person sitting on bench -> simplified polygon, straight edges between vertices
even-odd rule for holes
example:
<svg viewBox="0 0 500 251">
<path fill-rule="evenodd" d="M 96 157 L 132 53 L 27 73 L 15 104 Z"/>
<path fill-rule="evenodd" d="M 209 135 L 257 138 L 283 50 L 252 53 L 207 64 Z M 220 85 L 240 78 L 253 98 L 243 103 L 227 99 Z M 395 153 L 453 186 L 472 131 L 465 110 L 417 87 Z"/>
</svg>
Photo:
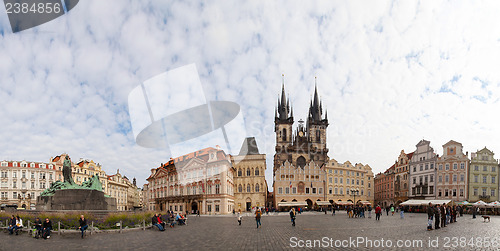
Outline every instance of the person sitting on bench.
<svg viewBox="0 0 500 251">
<path fill-rule="evenodd" d="M 179 225 L 185 225 L 185 220 L 181 213 L 178 213 L 176 217 L 176 221 L 177 221 Z"/>
<path fill-rule="evenodd" d="M 157 228 L 158 226 L 159 231 L 165 231 L 165 230 L 161 224 L 161 220 L 158 215 L 159 214 L 155 214 L 152 218 L 152 225 L 156 226 Z"/>
</svg>

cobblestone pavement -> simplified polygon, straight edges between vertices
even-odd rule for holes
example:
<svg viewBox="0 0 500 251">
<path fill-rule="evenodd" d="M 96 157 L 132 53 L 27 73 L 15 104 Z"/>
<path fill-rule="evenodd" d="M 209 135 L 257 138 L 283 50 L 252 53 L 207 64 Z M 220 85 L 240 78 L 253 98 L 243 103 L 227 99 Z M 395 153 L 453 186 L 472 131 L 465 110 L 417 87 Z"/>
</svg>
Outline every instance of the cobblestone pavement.
<svg viewBox="0 0 500 251">
<path fill-rule="evenodd" d="M 77 234 L 68 234 L 59 236 L 55 234 L 48 240 L 30 238 L 26 232 L 18 236 L 0 233 L 0 250 L 151 250 L 159 248 L 173 250 L 295 250 L 306 249 L 292 246 L 306 245 L 308 240 L 312 241 L 316 240 L 316 248 L 324 249 L 361 250 L 432 250 L 498 250 L 500 239 L 500 217 L 491 217 L 491 223 L 484 223 L 481 217 L 474 219 L 469 215 L 457 219 L 457 223 L 454 223 L 443 229 L 426 231 L 426 214 L 406 214 L 404 219 L 400 219 L 399 215 L 389 216 L 383 215 L 380 221 L 376 222 L 374 217 L 362 219 L 348 219 L 345 212 L 339 212 L 334 216 L 316 213 L 305 213 L 297 216 L 297 224 L 293 228 L 287 214 L 275 216 L 262 216 L 262 228 L 256 229 L 255 220 L 251 217 L 244 217 L 242 225 L 238 226 L 236 217 L 225 216 L 217 217 L 213 216 L 189 217 L 188 225 L 169 228 L 163 232 L 151 229 L 125 232 L 121 234 L 115 233 L 103 233 L 95 234 L 81 240 Z M 486 240 L 485 237 L 492 238 L 499 238 L 498 242 Z M 398 241 L 404 246 L 398 248 Z M 405 244 L 411 247 L 405 248 Z M 392 247 L 387 246 L 392 243 Z"/>
</svg>

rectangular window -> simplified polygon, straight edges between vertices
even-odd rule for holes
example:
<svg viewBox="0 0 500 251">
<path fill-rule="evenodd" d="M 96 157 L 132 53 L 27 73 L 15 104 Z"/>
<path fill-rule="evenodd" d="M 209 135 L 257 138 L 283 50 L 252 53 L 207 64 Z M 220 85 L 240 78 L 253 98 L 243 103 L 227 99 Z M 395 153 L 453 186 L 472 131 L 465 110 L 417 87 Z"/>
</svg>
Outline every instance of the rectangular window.
<svg viewBox="0 0 500 251">
<path fill-rule="evenodd" d="M 487 169 L 487 166 L 483 166 L 483 171 L 485 172 L 489 171 Z"/>
<path fill-rule="evenodd" d="M 35 179 L 35 172 L 33 171 L 31 171 L 31 179 Z"/>
<path fill-rule="evenodd" d="M 456 195 L 456 189 L 453 189 L 453 197 L 456 197 L 457 193 Z"/>
<path fill-rule="evenodd" d="M 207 210 L 208 212 L 212 212 L 212 206 L 211 205 L 207 205 Z"/>
<path fill-rule="evenodd" d="M 331 177 L 329 177 L 329 183 L 333 183 L 333 178 Z"/>
<path fill-rule="evenodd" d="M 339 183 L 342 184 L 343 182 L 343 178 L 341 176 L 340 181 Z"/>
<path fill-rule="evenodd" d="M 485 196 L 486 196 L 487 190 L 488 189 L 484 188 L 482 190 L 482 195 Z"/>
<path fill-rule="evenodd" d="M 475 175 L 474 178 L 474 183 L 478 183 L 478 175 Z"/>
<path fill-rule="evenodd" d="M 442 170 L 443 166 L 444 165 L 440 164 L 438 169 L 441 170 Z"/>
<path fill-rule="evenodd" d="M 306 194 L 309 194 L 310 190 L 309 187 L 306 187 Z"/>
<path fill-rule="evenodd" d="M 292 188 L 292 193 L 295 194 L 296 194 L 297 188 L 295 187 Z"/>
<path fill-rule="evenodd" d="M 479 166 L 475 165 L 474 167 L 474 171 L 479 171 Z"/>
<path fill-rule="evenodd" d="M 35 189 L 35 182 L 31 182 L 31 189 Z"/>
<path fill-rule="evenodd" d="M 23 181 L 22 184 L 22 189 L 26 189 L 26 182 Z"/>
<path fill-rule="evenodd" d="M 433 188 L 435 187 L 431 186 L 429 188 L 429 194 L 433 194 L 434 190 L 433 192 Z"/>
<path fill-rule="evenodd" d="M 13 188 L 17 188 L 17 182 L 15 181 L 13 181 Z"/>
<path fill-rule="evenodd" d="M 425 170 L 426 170 L 430 169 L 428 168 L 429 166 L 427 162 L 425 165 Z"/>
<path fill-rule="evenodd" d="M 478 194 L 478 189 L 476 188 L 474 188 L 473 193 L 474 196 L 477 196 Z"/>
<path fill-rule="evenodd" d="M 323 193 L 322 188 L 318 188 L 318 193 L 321 194 Z"/>
<path fill-rule="evenodd" d="M 289 194 L 290 191 L 288 186 L 287 188 L 286 186 L 285 190 L 285 194 Z"/>
<path fill-rule="evenodd" d="M 464 195 L 464 190 L 462 189 L 460 189 L 460 197 L 463 197 Z"/>
<path fill-rule="evenodd" d="M 450 168 L 449 164 L 445 164 L 445 170 L 449 170 L 449 166 Z"/>
<path fill-rule="evenodd" d="M 220 208 L 219 210 L 219 205 L 215 205 L 215 212 L 219 212 Z"/>
<path fill-rule="evenodd" d="M 457 182 L 457 176 L 455 173 L 453 176 L 453 182 Z"/>
<path fill-rule="evenodd" d="M 430 165 L 430 169 L 434 169 L 434 164 L 432 162 Z"/>
<path fill-rule="evenodd" d="M 461 169 L 465 169 L 465 164 L 463 163 L 461 163 L 460 166 Z"/>
<path fill-rule="evenodd" d="M 453 165 L 453 169 L 455 170 L 458 169 L 458 166 L 455 162 Z"/>
<path fill-rule="evenodd" d="M 312 188 L 312 193 L 315 194 L 316 194 L 316 188 Z"/>
<path fill-rule="evenodd" d="M 338 172 L 338 170 L 334 170 L 334 174 L 337 174 Z"/>
<path fill-rule="evenodd" d="M 338 182 L 338 178 L 336 176 L 334 179 L 334 183 L 337 184 Z"/>
<path fill-rule="evenodd" d="M 491 172 L 496 172 L 496 167 L 494 166 L 491 167 Z"/>
<path fill-rule="evenodd" d="M 13 199 L 17 199 L 18 197 L 17 192 L 13 192 Z"/>
<path fill-rule="evenodd" d="M 464 182 L 464 174 L 461 174 L 460 179 L 461 182 Z"/>
<path fill-rule="evenodd" d="M 493 196 L 494 198 L 495 194 L 495 189 L 491 189 L 491 196 Z"/>
<path fill-rule="evenodd" d="M 496 180 L 495 182 L 496 178 L 497 177 L 493 176 L 491 178 L 491 183 L 494 184 L 496 183 Z"/>
<path fill-rule="evenodd" d="M 448 189 L 445 189 L 445 197 L 448 197 L 449 196 L 448 191 Z"/>
<path fill-rule="evenodd" d="M 487 176 L 485 175 L 483 175 L 483 183 L 487 183 Z"/>
<path fill-rule="evenodd" d="M 441 190 L 438 190 L 438 196 L 441 197 L 442 195 L 442 194 Z"/>
<path fill-rule="evenodd" d="M 282 187 L 279 187 L 278 190 L 278 194 L 282 194 L 283 192 Z"/>
<path fill-rule="evenodd" d="M 22 174 L 22 178 L 26 178 L 26 171 L 23 171 Z"/>
<path fill-rule="evenodd" d="M 430 175 L 430 182 L 433 182 L 433 175 Z"/>
</svg>

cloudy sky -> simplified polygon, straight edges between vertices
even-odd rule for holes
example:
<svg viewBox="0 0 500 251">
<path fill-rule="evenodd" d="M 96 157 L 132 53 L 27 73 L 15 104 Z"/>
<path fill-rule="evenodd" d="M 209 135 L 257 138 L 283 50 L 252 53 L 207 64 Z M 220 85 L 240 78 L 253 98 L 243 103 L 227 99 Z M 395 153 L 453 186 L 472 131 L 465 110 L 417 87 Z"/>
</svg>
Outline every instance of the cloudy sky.
<svg viewBox="0 0 500 251">
<path fill-rule="evenodd" d="M 328 140 L 329 156 L 336 161 L 369 164 L 376 174 L 392 165 L 402 149 L 410 153 L 421 138 L 429 140 L 438 154 L 442 154 L 442 145 L 451 139 L 461 142 L 469 153 L 486 146 L 495 152 L 500 152 L 497 113 L 500 109 L 500 28 L 499 3 L 495 1 L 459 1 L 204 1 L 98 1 L 84 0 L 67 14 L 41 26 L 13 34 L 5 11 L 0 10 L 0 159 L 7 160 L 49 161 L 50 157 L 66 152 L 74 159 L 85 158 L 101 163 L 108 175 L 118 170 L 129 178 L 136 177 L 141 187 L 151 170 L 169 158 L 164 149 L 149 149 L 136 145 L 129 114 L 128 97 L 131 91 L 145 81 L 166 71 L 195 63 L 207 99 L 235 101 L 239 104 L 246 127 L 246 136 L 255 136 L 261 151 L 267 153 L 268 163 L 266 174 L 268 185 L 272 185 L 272 160 L 274 144 L 274 110 L 281 88 L 283 73 L 286 90 L 293 105 L 296 120 L 305 119 L 316 76 L 318 90 L 329 117 Z M 189 99 L 180 99 L 187 108 L 191 107 Z"/>
</svg>

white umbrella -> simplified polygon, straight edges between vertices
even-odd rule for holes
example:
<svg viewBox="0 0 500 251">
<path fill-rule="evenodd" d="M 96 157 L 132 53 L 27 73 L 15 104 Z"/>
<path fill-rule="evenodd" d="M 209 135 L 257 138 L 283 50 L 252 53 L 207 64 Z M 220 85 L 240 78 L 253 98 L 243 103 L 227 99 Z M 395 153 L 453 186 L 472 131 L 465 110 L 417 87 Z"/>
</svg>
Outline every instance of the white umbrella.
<svg viewBox="0 0 500 251">
<path fill-rule="evenodd" d="M 478 201 L 472 204 L 473 206 L 484 207 L 488 206 L 488 204 L 480 200 L 481 201 Z"/>
<path fill-rule="evenodd" d="M 489 206 L 494 207 L 500 207 L 500 202 L 496 201 L 494 202 L 492 202 L 488 204 Z"/>
</svg>

